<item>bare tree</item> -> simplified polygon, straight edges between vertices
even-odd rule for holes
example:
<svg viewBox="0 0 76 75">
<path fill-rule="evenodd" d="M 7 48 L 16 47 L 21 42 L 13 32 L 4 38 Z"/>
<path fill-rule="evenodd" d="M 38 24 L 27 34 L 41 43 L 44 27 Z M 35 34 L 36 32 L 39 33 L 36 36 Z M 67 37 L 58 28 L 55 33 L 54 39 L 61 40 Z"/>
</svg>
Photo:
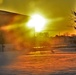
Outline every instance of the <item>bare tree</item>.
<svg viewBox="0 0 76 75">
<path fill-rule="evenodd" d="M 74 20 L 75 24 L 76 22 L 76 12 L 74 11 L 73 13 L 75 17 Z M 74 29 L 76 29 L 76 26 L 74 26 Z"/>
</svg>

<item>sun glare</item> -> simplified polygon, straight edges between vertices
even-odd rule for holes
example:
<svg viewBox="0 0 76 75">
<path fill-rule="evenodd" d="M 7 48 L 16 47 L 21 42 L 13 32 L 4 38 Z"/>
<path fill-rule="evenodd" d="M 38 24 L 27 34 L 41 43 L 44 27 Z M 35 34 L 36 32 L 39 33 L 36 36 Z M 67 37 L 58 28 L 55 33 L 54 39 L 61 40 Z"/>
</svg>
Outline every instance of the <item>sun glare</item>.
<svg viewBox="0 0 76 75">
<path fill-rule="evenodd" d="M 30 20 L 29 20 L 27 24 L 29 28 L 30 27 L 34 27 L 36 32 L 41 32 L 39 31 L 43 30 L 44 27 L 46 23 L 46 19 L 40 15 L 39 14 L 35 14 L 33 15 L 32 15 Z"/>
</svg>

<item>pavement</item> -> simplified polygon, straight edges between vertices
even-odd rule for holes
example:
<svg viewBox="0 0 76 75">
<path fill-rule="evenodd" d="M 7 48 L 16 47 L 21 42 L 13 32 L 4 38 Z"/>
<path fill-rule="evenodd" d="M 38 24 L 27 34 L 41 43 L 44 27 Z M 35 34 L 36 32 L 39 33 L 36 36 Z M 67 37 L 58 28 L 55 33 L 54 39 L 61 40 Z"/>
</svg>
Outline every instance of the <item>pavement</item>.
<svg viewBox="0 0 76 75">
<path fill-rule="evenodd" d="M 39 52 L 37 53 L 29 54 L 31 53 L 27 54 L 23 52 L 21 52 L 23 53 L 14 51 L 12 52 L 0 52 L 0 75 L 76 75 L 76 55 L 75 53 L 73 54 L 74 53 L 70 54 L 69 53 L 67 54 L 62 53 L 64 54 L 51 54 L 53 53 L 49 54 L 48 53 L 46 54 L 40 54 Z"/>
</svg>

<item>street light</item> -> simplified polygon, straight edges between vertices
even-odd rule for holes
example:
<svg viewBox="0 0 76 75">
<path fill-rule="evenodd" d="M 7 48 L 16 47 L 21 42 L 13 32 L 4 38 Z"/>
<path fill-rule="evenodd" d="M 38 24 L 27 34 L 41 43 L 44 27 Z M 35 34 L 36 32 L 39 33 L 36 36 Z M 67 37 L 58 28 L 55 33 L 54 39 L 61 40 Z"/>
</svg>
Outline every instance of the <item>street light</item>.
<svg viewBox="0 0 76 75">
<path fill-rule="evenodd" d="M 31 16 L 28 22 L 27 21 L 27 26 L 29 29 L 30 27 L 32 31 L 33 28 L 34 34 L 34 45 L 35 47 L 37 42 L 36 39 L 36 33 L 41 32 L 44 28 L 47 22 L 47 18 L 46 20 L 42 15 L 38 14 L 35 14 L 31 15 Z"/>
<path fill-rule="evenodd" d="M 35 33 L 40 32 L 43 30 L 47 22 L 48 22 L 47 19 L 46 19 L 40 15 L 39 14 L 35 14 L 33 15 L 32 15 L 30 19 L 27 24 L 27 25 L 29 28 L 33 28 L 34 32 L 34 47 L 37 47 L 35 45 L 37 42 L 35 36 L 36 38 Z M 51 50 L 52 53 L 55 53 L 53 52 L 55 51 Z M 36 42 L 36 43 L 35 44 L 35 42 Z"/>
</svg>

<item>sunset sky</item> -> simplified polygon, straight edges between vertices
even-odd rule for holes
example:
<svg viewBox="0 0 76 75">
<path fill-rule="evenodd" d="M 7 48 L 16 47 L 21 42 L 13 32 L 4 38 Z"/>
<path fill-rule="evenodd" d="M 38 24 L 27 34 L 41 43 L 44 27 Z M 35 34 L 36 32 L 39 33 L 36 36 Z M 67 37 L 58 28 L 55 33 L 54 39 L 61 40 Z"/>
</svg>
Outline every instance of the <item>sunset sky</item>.
<svg viewBox="0 0 76 75">
<path fill-rule="evenodd" d="M 46 18 L 50 21 L 49 22 L 46 26 L 46 29 L 44 30 L 51 30 L 51 32 L 49 33 L 54 34 L 63 33 L 68 32 L 72 33 L 74 29 L 72 25 L 73 25 L 74 21 L 73 23 L 73 18 L 72 14 L 73 16 L 73 12 L 75 9 L 75 0 L 22 0 L 24 1 L 20 0 L 0 0 L 0 9 L 2 10 L 6 10 L 18 13 L 25 15 L 31 16 L 29 15 L 36 13 L 42 14 L 45 18 Z"/>
</svg>

